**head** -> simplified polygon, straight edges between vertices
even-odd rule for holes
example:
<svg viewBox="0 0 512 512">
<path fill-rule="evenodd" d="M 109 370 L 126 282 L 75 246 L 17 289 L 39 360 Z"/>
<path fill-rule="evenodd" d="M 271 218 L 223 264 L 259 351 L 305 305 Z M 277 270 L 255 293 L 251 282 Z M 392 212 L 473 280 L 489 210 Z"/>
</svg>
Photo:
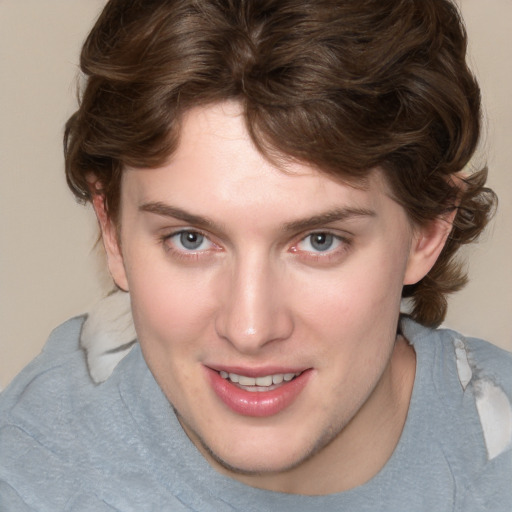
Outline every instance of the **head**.
<svg viewBox="0 0 512 512">
<path fill-rule="evenodd" d="M 328 443 L 330 433 L 347 424 L 376 387 L 393 349 L 401 297 L 411 297 L 413 318 L 426 325 L 439 325 L 446 312 L 446 295 L 460 288 L 466 279 L 454 258 L 461 245 L 475 239 L 486 224 L 495 199 L 485 186 L 486 171 L 463 174 L 478 142 L 480 126 L 480 91 L 466 64 L 466 36 L 456 8 L 448 0 L 272 0 L 250 1 L 216 0 L 110 0 L 84 45 L 80 62 L 85 78 L 80 107 L 68 122 L 65 137 L 67 181 L 78 199 L 95 202 L 113 275 L 118 285 L 132 294 L 135 322 L 145 357 L 157 380 L 192 431 L 205 438 L 200 426 L 209 419 L 194 411 L 194 398 L 181 400 L 174 389 L 187 387 L 201 393 L 189 376 L 170 382 L 163 375 L 181 372 L 164 361 L 195 358 L 222 395 L 221 367 L 270 368 L 273 374 L 302 372 L 295 387 L 312 385 L 325 360 L 335 359 L 322 385 L 359 389 L 340 410 L 326 414 L 327 403 L 317 403 L 318 417 L 325 417 L 314 443 Z M 292 407 L 272 415 L 264 427 L 269 444 L 283 442 L 286 421 L 293 421 Z M 312 450 L 298 433 L 285 456 L 273 468 L 289 467 Z M 252 413 L 236 424 L 240 416 L 230 411 L 235 441 L 237 432 L 261 427 Z M 223 440 L 205 439 L 221 459 L 230 449 Z M 154 251 L 156 238 L 171 256 L 173 272 Z M 244 466 L 244 450 L 226 464 L 261 472 L 263 465 Z M 198 339 L 211 340 L 191 355 L 189 349 Z M 362 247 L 350 255 L 351 234 Z M 378 327 L 384 333 L 382 345 L 374 343 Z M 337 339 L 344 348 L 338 361 L 335 356 Z M 306 347 L 305 340 L 320 340 L 317 348 Z M 173 335 L 166 334 L 165 319 L 172 324 Z M 296 353 L 285 366 L 285 355 Z M 216 432 L 226 427 L 219 419 Z M 254 454 L 264 448 L 255 443 Z"/>
<path fill-rule="evenodd" d="M 256 147 L 267 157 L 291 159 L 306 163 L 351 183 L 363 183 L 371 169 L 381 168 L 395 200 L 404 208 L 412 222 L 422 226 L 457 208 L 449 241 L 433 269 L 419 283 L 404 288 L 403 295 L 412 298 L 414 319 L 426 325 L 439 325 L 446 312 L 446 295 L 461 288 L 467 279 L 453 257 L 462 244 L 475 240 L 487 221 L 494 199 L 485 186 L 486 170 L 465 177 L 463 173 L 476 147 L 480 129 L 480 90 L 465 62 L 466 36 L 456 8 L 448 0 L 421 2 L 400 0 L 378 1 L 273 1 L 251 2 L 178 0 L 174 1 L 110 1 L 84 44 L 80 63 L 86 80 L 79 109 L 69 120 L 65 134 L 67 180 L 76 197 L 86 201 L 99 191 L 91 188 L 86 176 L 95 175 L 111 221 L 118 223 L 122 172 L 127 167 L 155 167 L 163 164 L 178 146 L 183 115 L 191 108 L 234 99 L 241 103 L 247 128 Z"/>
</svg>

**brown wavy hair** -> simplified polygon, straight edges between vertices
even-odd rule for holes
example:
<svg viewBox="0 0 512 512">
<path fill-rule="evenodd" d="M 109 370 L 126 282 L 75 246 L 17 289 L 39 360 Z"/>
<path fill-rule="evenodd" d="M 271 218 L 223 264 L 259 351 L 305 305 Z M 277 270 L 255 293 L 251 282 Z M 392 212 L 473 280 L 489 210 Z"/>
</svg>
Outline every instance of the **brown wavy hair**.
<svg viewBox="0 0 512 512">
<path fill-rule="evenodd" d="M 74 193 L 83 202 L 92 199 L 87 177 L 92 172 L 100 181 L 110 218 L 118 220 L 121 175 L 125 166 L 144 168 L 162 165 L 178 144 L 182 114 L 192 107 L 234 99 L 243 105 L 248 129 L 259 150 L 267 156 L 279 155 L 305 162 L 344 179 L 361 182 L 375 166 L 383 169 L 394 196 L 415 224 L 423 225 L 457 207 L 452 233 L 434 268 L 418 284 L 404 287 L 403 296 L 412 298 L 412 317 L 424 325 L 439 325 L 447 312 L 446 295 L 463 287 L 467 276 L 454 256 L 461 245 L 475 240 L 490 218 L 496 202 L 494 193 L 485 186 L 486 168 L 461 178 L 479 140 L 481 118 L 479 87 L 466 63 L 466 33 L 457 8 L 448 0 L 110 0 L 83 45 L 80 64 L 84 76 L 79 108 L 67 123 L 64 138 L 67 182 Z"/>
</svg>

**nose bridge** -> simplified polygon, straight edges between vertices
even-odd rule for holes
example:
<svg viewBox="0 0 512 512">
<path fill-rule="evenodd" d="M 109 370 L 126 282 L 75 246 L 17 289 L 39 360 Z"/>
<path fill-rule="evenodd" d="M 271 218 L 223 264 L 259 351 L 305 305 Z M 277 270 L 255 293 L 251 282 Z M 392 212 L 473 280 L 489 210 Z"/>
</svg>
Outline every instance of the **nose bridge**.
<svg viewBox="0 0 512 512">
<path fill-rule="evenodd" d="M 237 257 L 229 278 L 229 284 L 226 288 L 226 295 L 217 316 L 216 327 L 219 335 L 225 338 L 241 352 L 251 352 L 257 350 L 269 342 L 286 338 L 290 335 L 293 328 L 291 317 L 280 292 L 279 280 L 277 270 L 268 255 L 253 251 Z"/>
</svg>

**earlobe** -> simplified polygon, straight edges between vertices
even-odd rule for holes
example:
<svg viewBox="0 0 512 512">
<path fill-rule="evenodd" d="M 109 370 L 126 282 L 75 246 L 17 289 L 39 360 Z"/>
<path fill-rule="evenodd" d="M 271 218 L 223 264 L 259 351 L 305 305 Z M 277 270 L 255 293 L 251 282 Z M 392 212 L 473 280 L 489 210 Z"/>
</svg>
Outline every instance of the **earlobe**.
<svg viewBox="0 0 512 512">
<path fill-rule="evenodd" d="M 456 211 L 455 209 L 447 215 L 438 218 L 423 227 L 416 227 L 411 246 L 409 257 L 404 279 L 404 285 L 413 285 L 420 281 L 431 269 L 434 265 L 444 247 L 452 228 L 453 221 Z"/>
<path fill-rule="evenodd" d="M 116 227 L 111 220 L 106 209 L 104 193 L 94 190 L 92 196 L 92 202 L 101 230 L 103 244 L 106 252 L 109 271 L 117 287 L 128 292 L 128 284 L 125 271 L 123 257 L 117 233 Z"/>
</svg>

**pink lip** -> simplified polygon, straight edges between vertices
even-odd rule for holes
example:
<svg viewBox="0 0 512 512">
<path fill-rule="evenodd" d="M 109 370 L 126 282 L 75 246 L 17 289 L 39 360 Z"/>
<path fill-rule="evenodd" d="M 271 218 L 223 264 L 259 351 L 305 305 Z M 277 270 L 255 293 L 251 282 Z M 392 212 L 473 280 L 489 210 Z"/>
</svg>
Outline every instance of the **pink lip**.
<svg viewBox="0 0 512 512">
<path fill-rule="evenodd" d="M 268 391 L 263 391 L 251 392 L 240 388 L 232 383 L 228 380 L 221 377 L 219 373 L 211 368 L 205 367 L 209 380 L 214 391 L 223 403 L 236 413 L 246 416 L 259 417 L 265 417 L 275 415 L 287 408 L 295 401 L 306 385 L 311 374 L 310 370 L 303 371 L 299 376 L 288 382 L 284 382 L 276 388 Z M 251 375 L 252 372 L 245 370 L 240 374 L 251 376 L 259 376 L 257 375 Z M 276 373 L 288 373 L 288 372 L 267 372 L 265 375 Z M 262 375 L 261 371 L 257 371 L 258 375 Z"/>
</svg>

